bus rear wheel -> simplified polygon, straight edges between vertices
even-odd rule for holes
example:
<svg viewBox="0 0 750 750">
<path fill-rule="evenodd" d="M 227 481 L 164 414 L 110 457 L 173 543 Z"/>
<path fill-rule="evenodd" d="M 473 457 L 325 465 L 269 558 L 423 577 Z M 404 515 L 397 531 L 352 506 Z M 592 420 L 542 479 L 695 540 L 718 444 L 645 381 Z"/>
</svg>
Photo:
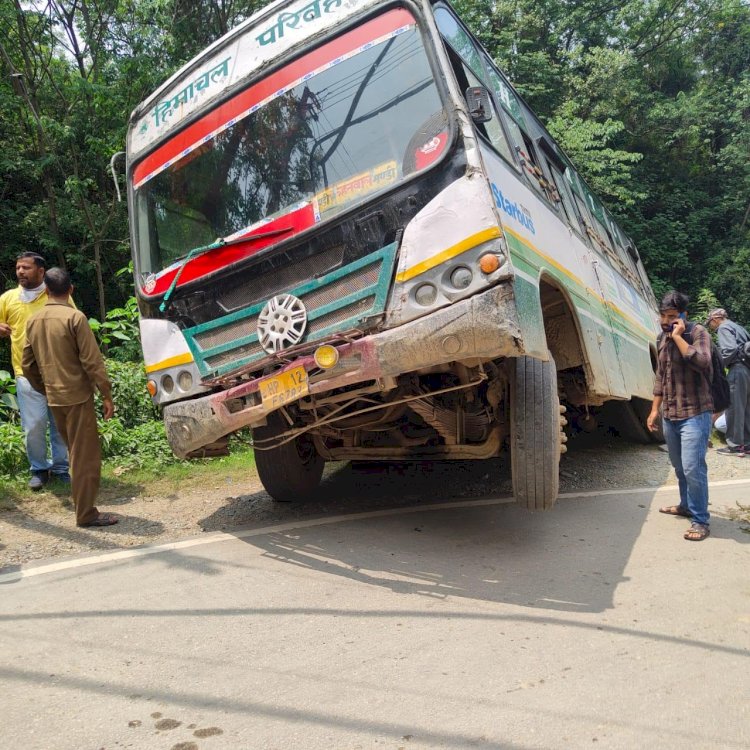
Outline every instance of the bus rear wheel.
<svg viewBox="0 0 750 750">
<path fill-rule="evenodd" d="M 530 510 L 547 510 L 553 507 L 559 492 L 559 464 L 563 438 L 562 431 L 561 409 L 557 390 L 557 375 L 554 361 L 551 356 L 547 362 L 525 356 L 514 359 L 511 372 L 511 470 L 514 495 L 516 503 Z"/>
<path fill-rule="evenodd" d="M 289 502 L 306 499 L 311 496 L 320 483 L 325 462 L 315 447 L 312 437 L 303 433 L 290 441 L 272 449 L 255 451 L 255 459 L 257 471 L 264 488 L 276 502 Z M 288 429 L 279 414 L 275 413 L 268 416 L 268 426 L 255 428 L 252 436 L 258 443 L 278 436 Z"/>
</svg>

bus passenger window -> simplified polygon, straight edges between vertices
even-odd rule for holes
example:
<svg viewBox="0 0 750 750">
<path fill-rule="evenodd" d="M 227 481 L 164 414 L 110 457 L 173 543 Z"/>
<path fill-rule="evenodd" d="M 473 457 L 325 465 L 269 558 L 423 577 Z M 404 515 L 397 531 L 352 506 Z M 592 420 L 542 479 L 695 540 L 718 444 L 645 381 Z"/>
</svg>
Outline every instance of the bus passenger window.
<svg viewBox="0 0 750 750">
<path fill-rule="evenodd" d="M 576 231 L 580 231 L 580 226 L 576 212 L 563 177 L 549 161 L 546 162 L 557 194 L 557 200 L 562 207 L 568 222 L 572 229 Z"/>
<path fill-rule="evenodd" d="M 544 173 L 539 164 L 537 156 L 530 138 L 523 132 L 519 128 L 523 141 L 523 146 L 517 150 L 522 159 L 522 167 L 532 186 L 542 195 L 548 200 L 555 203 L 559 200 L 556 195 L 557 192 L 553 185 L 547 180 Z"/>
</svg>

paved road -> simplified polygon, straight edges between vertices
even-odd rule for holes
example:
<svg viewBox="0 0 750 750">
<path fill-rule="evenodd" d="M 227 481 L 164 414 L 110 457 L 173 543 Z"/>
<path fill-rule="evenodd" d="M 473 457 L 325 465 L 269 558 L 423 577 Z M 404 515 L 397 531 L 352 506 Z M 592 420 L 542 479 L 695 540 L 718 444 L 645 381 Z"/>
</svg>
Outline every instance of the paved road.
<svg viewBox="0 0 750 750">
<path fill-rule="evenodd" d="M 551 514 L 527 514 L 501 498 L 438 503 L 311 519 L 230 534 L 212 534 L 172 544 L 43 564 L 0 576 L 0 699 L 4 745 L 22 750 L 135 748 L 139 750 L 427 748 L 747 748 L 750 744 L 750 536 L 735 522 L 715 518 L 710 539 L 700 545 L 681 540 L 684 521 L 658 514 L 657 507 L 673 499 L 672 491 L 650 489 L 564 496 Z M 720 483 L 711 490 L 714 508 L 749 501 L 750 481 Z"/>
</svg>

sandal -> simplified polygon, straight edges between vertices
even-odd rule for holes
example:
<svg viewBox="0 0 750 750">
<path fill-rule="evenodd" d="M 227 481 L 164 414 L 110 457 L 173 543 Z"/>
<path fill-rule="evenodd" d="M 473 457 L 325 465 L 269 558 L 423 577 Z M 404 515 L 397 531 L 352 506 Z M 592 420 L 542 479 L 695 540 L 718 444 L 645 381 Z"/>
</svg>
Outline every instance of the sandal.
<svg viewBox="0 0 750 750">
<path fill-rule="evenodd" d="M 96 518 L 89 522 L 84 524 L 77 524 L 81 527 L 87 528 L 90 527 L 101 527 L 110 526 L 118 523 L 119 519 L 112 514 L 100 513 Z"/>
<path fill-rule="evenodd" d="M 702 541 L 709 536 L 710 530 L 708 526 L 693 521 L 689 530 L 684 533 L 684 539 L 691 541 Z"/>
<path fill-rule="evenodd" d="M 660 508 L 658 512 L 670 515 L 690 518 L 691 516 L 690 512 L 685 510 L 679 505 L 673 506 L 668 506 Z"/>
</svg>

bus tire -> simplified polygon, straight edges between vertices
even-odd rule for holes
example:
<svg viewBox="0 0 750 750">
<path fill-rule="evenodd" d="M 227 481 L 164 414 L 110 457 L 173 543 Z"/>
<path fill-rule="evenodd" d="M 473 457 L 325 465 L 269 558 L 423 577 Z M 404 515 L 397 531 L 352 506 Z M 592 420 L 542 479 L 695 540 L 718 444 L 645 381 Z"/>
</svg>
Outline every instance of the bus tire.
<svg viewBox="0 0 750 750">
<path fill-rule="evenodd" d="M 551 356 L 547 362 L 525 356 L 515 358 L 511 372 L 511 469 L 513 490 L 516 503 L 529 510 L 549 510 L 555 505 L 559 490 L 559 465 L 562 441 L 560 404 L 557 389 L 557 375 L 554 361 Z"/>
<path fill-rule="evenodd" d="M 255 451 L 255 462 L 259 477 L 266 491 L 276 502 L 291 502 L 305 499 L 311 496 L 320 483 L 324 466 L 324 460 L 318 452 L 311 437 L 304 434 L 275 448 Z M 255 428 L 253 432 L 254 440 L 260 441 L 276 437 L 287 429 L 280 415 L 275 413 L 268 416 L 268 426 Z"/>
</svg>

